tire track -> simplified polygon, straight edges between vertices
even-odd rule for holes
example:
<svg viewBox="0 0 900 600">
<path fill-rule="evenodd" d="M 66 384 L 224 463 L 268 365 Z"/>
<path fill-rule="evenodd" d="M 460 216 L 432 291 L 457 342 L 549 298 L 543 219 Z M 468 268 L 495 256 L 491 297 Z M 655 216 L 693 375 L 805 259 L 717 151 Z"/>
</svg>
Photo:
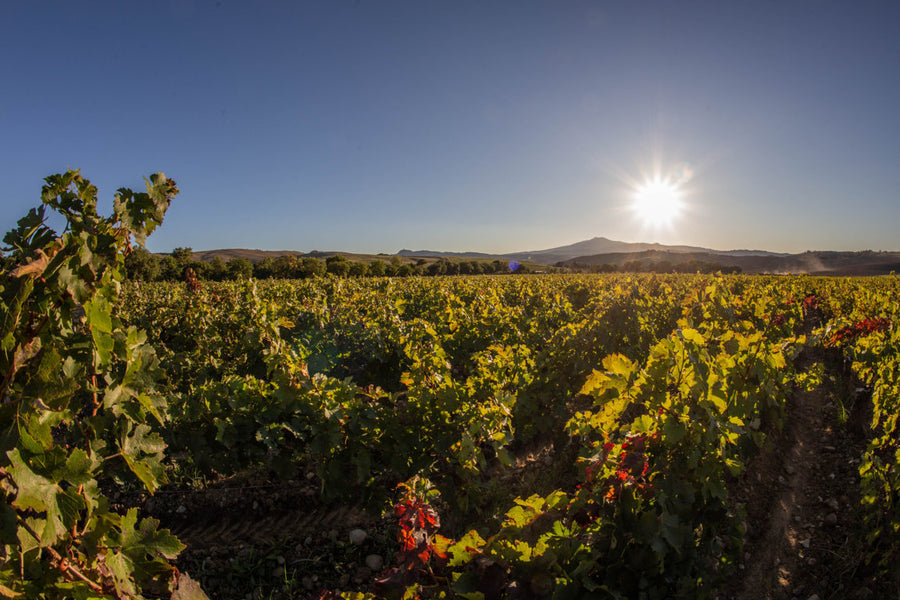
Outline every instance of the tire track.
<svg viewBox="0 0 900 600">
<path fill-rule="evenodd" d="M 198 549 L 214 546 L 233 545 L 239 543 L 257 545 L 279 540 L 302 538 L 316 534 L 324 529 L 351 529 L 365 524 L 371 520 L 362 509 L 352 506 L 327 507 L 323 506 L 313 510 L 305 507 L 269 515 L 258 515 L 252 514 L 224 516 L 218 515 L 203 517 L 196 516 L 183 519 L 179 522 L 166 524 L 179 539 L 191 549 Z"/>
</svg>

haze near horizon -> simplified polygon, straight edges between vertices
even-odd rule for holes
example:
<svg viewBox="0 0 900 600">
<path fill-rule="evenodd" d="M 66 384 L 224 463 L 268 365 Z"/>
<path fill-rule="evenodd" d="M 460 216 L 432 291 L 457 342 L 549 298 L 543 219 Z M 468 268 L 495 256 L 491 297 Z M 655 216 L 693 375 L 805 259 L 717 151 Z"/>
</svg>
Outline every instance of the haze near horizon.
<svg viewBox="0 0 900 600">
<path fill-rule="evenodd" d="M 143 188 L 141 177 L 161 169 L 183 190 L 147 247 L 162 253 L 178 246 L 394 253 L 401 248 L 504 253 L 553 248 L 600 236 L 620 241 L 793 252 L 808 250 L 900 250 L 896 235 L 900 221 L 900 122 L 895 111 L 900 104 L 900 4 L 814 2 L 733 4 L 716 2 L 552 3 L 277 2 L 262 4 L 197 0 L 149 4 L 44 2 L 9 4 L 0 23 L 0 53 L 6 85 L 0 100 L 0 163 L 7 188 L 0 209 L 4 232 L 39 201 L 42 177 L 76 167 L 98 186 L 105 213 L 117 187 Z"/>
</svg>

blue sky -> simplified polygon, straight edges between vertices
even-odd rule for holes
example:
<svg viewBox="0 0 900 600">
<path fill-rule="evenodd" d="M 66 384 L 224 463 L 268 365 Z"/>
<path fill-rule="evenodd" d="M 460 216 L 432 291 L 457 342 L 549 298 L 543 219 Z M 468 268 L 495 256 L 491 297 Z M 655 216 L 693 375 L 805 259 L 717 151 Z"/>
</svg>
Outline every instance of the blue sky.
<svg viewBox="0 0 900 600">
<path fill-rule="evenodd" d="M 107 212 L 117 187 L 142 188 L 142 176 L 162 169 L 182 189 L 163 225 L 147 242 L 151 250 L 230 248 L 395 252 L 401 248 L 503 252 L 548 248 L 598 236 L 627 241 L 656 241 L 718 248 L 900 250 L 900 2 L 758 2 L 432 1 L 204 2 L 35 2 L 5 2 L 0 17 L 0 174 L 4 183 L 0 226 L 4 231 L 38 201 L 43 176 L 77 167 L 98 186 Z M 682 188 L 686 210 L 666 228 L 648 227 L 629 208 L 635 187 L 654 174 L 684 172 L 694 173 Z"/>
</svg>

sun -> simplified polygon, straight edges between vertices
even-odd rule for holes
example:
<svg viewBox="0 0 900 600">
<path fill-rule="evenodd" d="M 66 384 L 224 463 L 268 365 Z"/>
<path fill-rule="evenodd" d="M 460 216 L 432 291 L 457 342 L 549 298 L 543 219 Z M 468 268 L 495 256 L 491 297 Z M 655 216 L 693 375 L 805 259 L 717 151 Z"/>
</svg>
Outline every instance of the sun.
<svg viewBox="0 0 900 600">
<path fill-rule="evenodd" d="M 654 227 L 660 227 L 670 225 L 680 214 L 683 208 L 682 193 L 678 184 L 658 176 L 645 182 L 634 191 L 632 208 L 638 217 L 647 225 Z"/>
</svg>

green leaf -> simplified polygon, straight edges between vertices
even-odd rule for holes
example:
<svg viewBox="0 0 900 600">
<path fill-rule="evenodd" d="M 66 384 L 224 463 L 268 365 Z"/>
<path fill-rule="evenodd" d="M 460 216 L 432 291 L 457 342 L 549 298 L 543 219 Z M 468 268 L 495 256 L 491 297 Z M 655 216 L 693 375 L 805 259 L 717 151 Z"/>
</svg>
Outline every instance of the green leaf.
<svg viewBox="0 0 900 600">
<path fill-rule="evenodd" d="M 660 523 L 660 534 L 673 549 L 680 554 L 685 547 L 689 534 L 689 527 L 681 523 L 676 515 L 664 511 L 661 516 Z"/>
<path fill-rule="evenodd" d="M 54 476 L 61 480 L 65 480 L 75 486 L 81 485 L 93 479 L 92 469 L 96 466 L 86 452 L 80 448 L 75 448 L 66 460 L 65 467 L 54 472 Z"/>
<path fill-rule="evenodd" d="M 137 522 L 138 509 L 132 507 L 122 519 L 120 527 L 122 532 L 121 545 L 127 553 L 132 554 L 138 559 L 144 555 L 155 556 L 163 556 L 169 559 L 175 559 L 185 547 L 180 541 L 167 530 L 158 530 L 159 521 L 151 518 L 144 518 Z"/>
<path fill-rule="evenodd" d="M 122 455 L 131 471 L 136 475 L 147 488 L 152 493 L 167 480 L 164 469 L 161 463 L 163 451 L 166 445 L 162 438 L 157 434 L 146 424 L 141 424 L 134 428 L 133 433 L 120 441 L 120 447 L 122 451 Z"/>
<path fill-rule="evenodd" d="M 90 301 L 86 302 L 83 306 L 86 318 L 91 329 L 103 333 L 112 333 L 111 305 L 102 296 L 96 296 Z"/>
<path fill-rule="evenodd" d="M 664 421 L 662 427 L 663 440 L 669 447 L 676 445 L 685 437 L 687 430 L 684 424 L 679 420 L 677 416 L 669 415 Z"/>
<path fill-rule="evenodd" d="M 92 300 L 84 304 L 85 314 L 99 358 L 99 366 L 104 367 L 109 363 L 114 346 L 114 340 L 111 334 L 112 328 L 111 308 L 109 302 L 99 296 L 95 296 Z"/>
<path fill-rule="evenodd" d="M 725 413 L 727 409 L 727 403 L 725 399 L 716 393 L 710 392 L 707 397 L 719 413 Z"/>
<path fill-rule="evenodd" d="M 654 430 L 656 424 L 654 419 L 649 415 L 642 415 L 634 420 L 631 425 L 631 429 L 633 433 L 647 433 Z"/>
<path fill-rule="evenodd" d="M 602 362 L 604 369 L 610 373 L 627 379 L 635 370 L 635 366 L 633 362 L 622 354 L 612 354 L 605 357 Z"/>
<path fill-rule="evenodd" d="M 706 345 L 706 341 L 700 332 L 695 329 L 689 328 L 685 328 L 680 330 L 680 337 L 685 340 L 692 342 L 698 346 L 702 347 Z"/>
<path fill-rule="evenodd" d="M 486 542 L 475 530 L 471 530 L 457 542 L 448 548 L 448 552 L 451 556 L 447 566 L 453 567 L 466 564 L 481 552 Z"/>
<path fill-rule="evenodd" d="M 52 545 L 66 534 L 57 497 L 61 491 L 58 484 L 34 472 L 25 462 L 16 448 L 6 453 L 11 463 L 7 470 L 15 483 L 17 491 L 13 506 L 21 510 L 33 510 L 39 513 L 46 513 L 46 519 L 35 520 L 41 524 L 36 533 L 40 536 L 39 543 L 41 547 Z"/>
</svg>

